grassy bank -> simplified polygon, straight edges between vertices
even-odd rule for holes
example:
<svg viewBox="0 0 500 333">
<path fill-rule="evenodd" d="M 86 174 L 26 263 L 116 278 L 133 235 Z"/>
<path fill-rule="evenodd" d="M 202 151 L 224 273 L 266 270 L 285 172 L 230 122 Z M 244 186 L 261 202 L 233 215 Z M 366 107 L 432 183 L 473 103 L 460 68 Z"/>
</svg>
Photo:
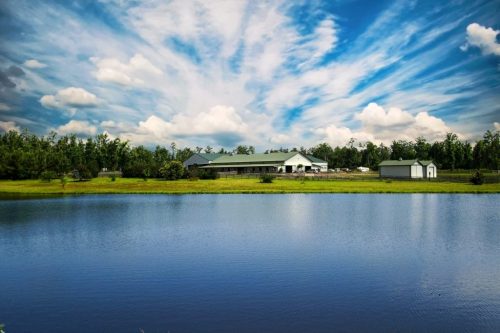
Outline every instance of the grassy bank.
<svg viewBox="0 0 500 333">
<path fill-rule="evenodd" d="M 117 178 L 114 182 L 107 178 L 99 178 L 84 182 L 68 181 L 64 188 L 59 180 L 54 180 L 50 183 L 37 180 L 12 181 L 6 180 L 0 181 L 0 193 L 7 194 L 75 194 L 120 193 L 155 193 L 176 194 L 199 193 L 500 193 L 500 183 L 477 186 L 471 184 L 454 182 L 441 182 L 393 180 L 389 181 L 376 179 L 364 180 L 314 180 L 277 179 L 271 184 L 260 183 L 258 179 L 244 179 L 188 180 L 168 181 L 152 179 L 145 181 L 141 179 L 135 179 Z"/>
</svg>

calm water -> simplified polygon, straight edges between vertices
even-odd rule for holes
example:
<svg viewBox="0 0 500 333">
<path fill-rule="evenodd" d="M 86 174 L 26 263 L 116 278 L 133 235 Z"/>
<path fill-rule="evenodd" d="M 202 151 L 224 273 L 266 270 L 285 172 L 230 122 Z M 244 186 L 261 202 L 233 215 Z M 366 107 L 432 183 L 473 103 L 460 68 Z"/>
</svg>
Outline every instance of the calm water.
<svg viewBox="0 0 500 333">
<path fill-rule="evenodd" d="M 132 195 L 92 196 L 0 201 L 0 322 L 5 323 L 7 332 L 138 332 L 141 327 L 146 332 L 230 332 L 435 331 L 483 331 L 500 332 L 500 222 L 499 195 L 299 195 Z"/>
</svg>

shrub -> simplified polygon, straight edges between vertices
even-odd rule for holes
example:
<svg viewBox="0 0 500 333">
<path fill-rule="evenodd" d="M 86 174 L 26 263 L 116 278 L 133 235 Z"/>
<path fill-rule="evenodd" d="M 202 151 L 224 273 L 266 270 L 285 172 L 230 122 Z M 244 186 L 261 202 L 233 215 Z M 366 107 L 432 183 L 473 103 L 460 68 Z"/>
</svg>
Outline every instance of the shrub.
<svg viewBox="0 0 500 333">
<path fill-rule="evenodd" d="M 219 176 L 218 172 L 212 169 L 210 170 L 200 170 L 199 174 L 198 175 L 200 179 L 218 179 L 219 177 Z"/>
<path fill-rule="evenodd" d="M 112 182 L 114 182 L 116 179 L 116 175 L 114 174 L 112 174 L 111 177 L 110 176 Z"/>
<path fill-rule="evenodd" d="M 261 174 L 260 177 L 261 183 L 272 183 L 275 178 L 276 177 L 270 174 Z"/>
<path fill-rule="evenodd" d="M 192 179 L 217 179 L 220 177 L 219 176 L 218 172 L 213 169 L 200 169 L 196 167 L 192 167 L 187 173 L 187 178 Z"/>
<path fill-rule="evenodd" d="M 184 169 L 183 164 L 179 161 L 177 161 L 173 160 L 175 161 L 170 161 L 165 163 L 163 167 L 161 167 L 159 171 L 161 176 L 166 179 L 169 180 L 176 180 L 182 178 L 184 174 Z"/>
<path fill-rule="evenodd" d="M 471 183 L 475 185 L 482 185 L 484 182 L 484 175 L 478 170 L 476 170 L 473 175 L 470 179 Z"/>
</svg>

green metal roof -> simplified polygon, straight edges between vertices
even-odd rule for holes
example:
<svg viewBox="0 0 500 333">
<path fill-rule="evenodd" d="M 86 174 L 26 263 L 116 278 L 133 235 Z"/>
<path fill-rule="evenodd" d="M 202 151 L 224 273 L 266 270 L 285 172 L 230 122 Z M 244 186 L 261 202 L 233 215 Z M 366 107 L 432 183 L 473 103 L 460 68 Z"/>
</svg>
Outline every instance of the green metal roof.
<svg viewBox="0 0 500 333">
<path fill-rule="evenodd" d="M 432 163 L 434 162 L 431 160 L 419 160 L 419 161 L 423 166 L 427 166 L 431 164 Z"/>
<path fill-rule="evenodd" d="M 254 167 L 278 167 L 279 165 L 280 164 L 272 163 L 261 163 L 237 164 L 218 164 L 212 163 L 212 164 L 200 167 L 200 168 L 204 168 L 208 169 L 213 168 L 229 168 Z"/>
<path fill-rule="evenodd" d="M 311 162 L 316 163 L 327 163 L 327 162 L 321 159 L 315 157 L 311 155 L 308 155 L 306 156 Z"/>
<path fill-rule="evenodd" d="M 226 155 L 221 156 L 213 161 L 211 165 L 223 164 L 225 165 L 229 164 L 246 163 L 248 164 L 261 163 L 283 162 L 300 153 L 296 152 L 283 153 L 279 152 L 280 153 L 271 153 L 267 154 L 261 153 L 252 154 L 248 155 L 244 154 Z"/>
<path fill-rule="evenodd" d="M 416 160 L 384 160 L 386 161 L 382 161 L 378 166 L 410 166 L 414 164 L 415 162 L 419 162 Z"/>
<path fill-rule="evenodd" d="M 213 161 L 218 158 L 227 154 L 213 153 L 196 153 L 196 155 L 198 155 L 203 158 L 209 161 Z"/>
</svg>

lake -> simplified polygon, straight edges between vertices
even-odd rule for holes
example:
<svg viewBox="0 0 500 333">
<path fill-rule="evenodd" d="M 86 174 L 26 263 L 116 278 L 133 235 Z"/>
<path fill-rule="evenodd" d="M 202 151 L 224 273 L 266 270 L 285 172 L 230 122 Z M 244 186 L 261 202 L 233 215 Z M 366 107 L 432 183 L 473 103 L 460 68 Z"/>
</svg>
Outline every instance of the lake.
<svg viewBox="0 0 500 333">
<path fill-rule="evenodd" d="M 431 332 L 500 331 L 500 195 L 383 194 L 292 194 L 285 195 L 105 195 L 0 201 L 0 323 L 6 324 L 6 332 L 140 332 L 239 332 L 426 331 Z"/>
</svg>

